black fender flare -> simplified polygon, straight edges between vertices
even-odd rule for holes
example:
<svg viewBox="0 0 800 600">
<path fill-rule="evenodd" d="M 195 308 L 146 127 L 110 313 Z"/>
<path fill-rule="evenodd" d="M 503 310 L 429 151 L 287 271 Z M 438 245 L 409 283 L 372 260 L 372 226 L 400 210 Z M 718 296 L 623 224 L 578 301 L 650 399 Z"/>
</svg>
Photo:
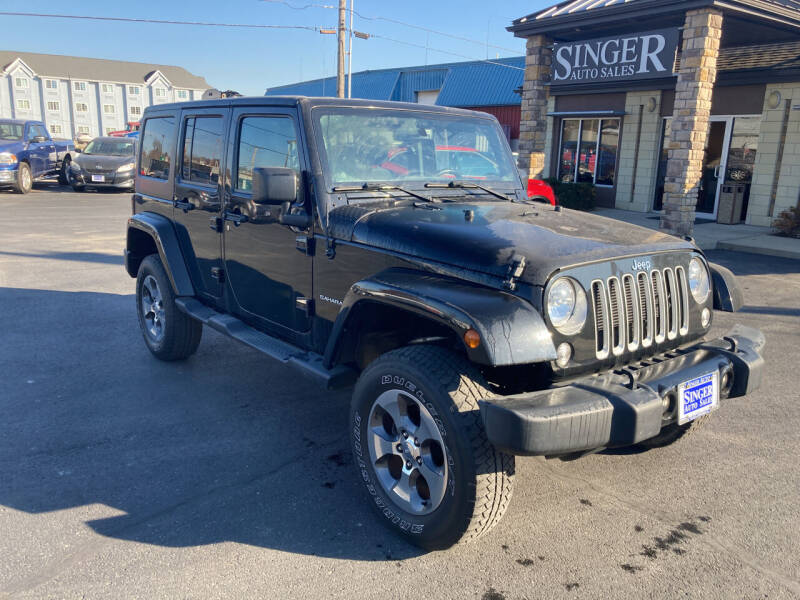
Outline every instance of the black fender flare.
<svg viewBox="0 0 800 600">
<path fill-rule="evenodd" d="M 503 291 L 441 276 L 412 270 L 392 268 L 353 284 L 346 296 L 332 329 L 324 355 L 324 363 L 329 369 L 335 363 L 342 336 L 357 305 L 363 302 L 375 302 L 406 310 L 444 325 L 454 332 L 463 345 L 470 362 L 489 366 L 504 366 L 542 362 L 556 359 L 556 353 L 551 334 L 542 317 L 528 301 Z M 469 348 L 464 342 L 464 333 L 471 328 L 480 333 L 481 343 L 477 348 Z"/>
<path fill-rule="evenodd" d="M 135 235 L 133 231 L 141 232 L 152 238 L 176 296 L 194 296 L 195 292 L 171 221 L 165 217 L 156 213 L 142 212 L 134 215 L 128 219 L 125 259 L 126 270 L 131 277 L 137 277 L 138 266 L 145 257 L 136 251 Z"/>
<path fill-rule="evenodd" d="M 729 269 L 717 264 L 708 262 L 711 273 L 713 294 L 713 309 L 728 312 L 736 312 L 744 305 L 743 294 L 738 284 L 736 277 Z"/>
</svg>

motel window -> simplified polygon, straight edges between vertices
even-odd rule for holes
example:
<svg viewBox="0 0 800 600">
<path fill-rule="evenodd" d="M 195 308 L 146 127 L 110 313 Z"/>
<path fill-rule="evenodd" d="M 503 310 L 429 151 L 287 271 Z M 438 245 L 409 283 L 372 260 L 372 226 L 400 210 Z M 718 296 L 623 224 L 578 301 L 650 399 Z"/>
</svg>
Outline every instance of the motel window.
<svg viewBox="0 0 800 600">
<path fill-rule="evenodd" d="M 77 103 L 76 102 L 75 107 L 76 112 L 88 112 L 88 105 L 85 103 Z"/>
<path fill-rule="evenodd" d="M 16 77 L 15 80 L 15 87 L 18 88 L 28 88 L 29 86 L 29 80 L 26 78 L 20 77 Z"/>
<path fill-rule="evenodd" d="M 60 111 L 60 103 L 57 101 L 48 101 L 47 104 L 47 110 L 55 112 Z"/>
<path fill-rule="evenodd" d="M 188 99 L 188 91 L 186 90 L 177 90 L 176 93 L 178 99 L 180 100 L 184 100 Z"/>
<path fill-rule="evenodd" d="M 22 110 L 30 110 L 31 106 L 29 100 L 25 99 L 17 99 L 16 103 L 17 107 L 17 109 Z"/>
<path fill-rule="evenodd" d="M 133 105 L 129 107 L 129 111 L 131 116 L 140 116 L 141 114 L 141 108 L 142 107 Z"/>
<path fill-rule="evenodd" d="M 52 89 L 54 90 L 58 88 L 58 83 L 56 80 L 50 79 L 46 79 L 45 82 L 45 88 L 48 89 Z"/>
<path fill-rule="evenodd" d="M 80 134 L 89 134 L 91 129 L 87 126 L 83 125 L 77 127 L 77 132 Z"/>
<path fill-rule="evenodd" d="M 49 128 L 51 134 L 62 134 L 63 130 L 62 131 L 62 126 L 59 124 L 51 124 L 50 123 Z"/>
<path fill-rule="evenodd" d="M 562 123 L 558 177 L 564 183 L 592 183 L 596 185 L 614 186 L 619 141 L 620 119 L 564 119 Z"/>
<path fill-rule="evenodd" d="M 115 105 L 111 104 L 104 104 L 103 106 L 103 110 L 104 114 L 115 114 Z"/>
<path fill-rule="evenodd" d="M 162 88 L 154 88 L 154 92 L 155 96 L 159 98 L 166 97 L 166 89 Z"/>
<path fill-rule="evenodd" d="M 73 83 L 73 89 L 76 91 L 86 91 L 86 83 L 81 81 L 76 81 L 74 82 Z"/>
<path fill-rule="evenodd" d="M 114 89 L 113 84 L 108 84 L 104 83 L 103 85 L 102 83 L 102 92 L 108 94 L 109 94 L 113 93 Z"/>
<path fill-rule="evenodd" d="M 128 94 L 131 95 L 139 95 L 140 93 L 140 87 L 138 86 L 128 86 Z"/>
<path fill-rule="evenodd" d="M 117 130 L 113 127 L 106 127 L 105 130 L 106 135 L 108 135 Z"/>
</svg>

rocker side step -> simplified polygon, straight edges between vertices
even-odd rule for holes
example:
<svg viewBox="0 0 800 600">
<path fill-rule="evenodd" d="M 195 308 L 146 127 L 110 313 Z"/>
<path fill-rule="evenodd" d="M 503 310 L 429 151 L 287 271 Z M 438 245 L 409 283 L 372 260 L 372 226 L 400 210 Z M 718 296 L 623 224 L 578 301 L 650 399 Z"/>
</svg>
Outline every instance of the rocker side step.
<svg viewBox="0 0 800 600">
<path fill-rule="evenodd" d="M 182 312 L 210 327 L 259 351 L 272 358 L 301 370 L 312 376 L 326 389 L 338 389 L 353 385 L 358 374 L 352 369 L 340 364 L 330 369 L 324 368 L 322 355 L 304 350 L 277 338 L 257 330 L 231 315 L 220 313 L 193 298 L 175 298 L 176 305 Z"/>
</svg>

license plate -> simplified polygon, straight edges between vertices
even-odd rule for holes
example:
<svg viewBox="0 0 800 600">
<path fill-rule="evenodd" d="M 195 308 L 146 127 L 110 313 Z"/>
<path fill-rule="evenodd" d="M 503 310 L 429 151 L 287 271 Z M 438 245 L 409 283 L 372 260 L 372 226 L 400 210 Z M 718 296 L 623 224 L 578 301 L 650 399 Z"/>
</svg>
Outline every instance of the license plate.
<svg viewBox="0 0 800 600">
<path fill-rule="evenodd" d="M 684 424 L 716 409 L 719 402 L 719 375 L 716 371 L 685 382 L 678 386 L 679 404 L 678 420 L 679 424 Z"/>
<path fill-rule="evenodd" d="M 105 180 L 104 176 L 102 175 L 92 175 L 91 180 L 94 182 L 104 182 Z"/>
</svg>

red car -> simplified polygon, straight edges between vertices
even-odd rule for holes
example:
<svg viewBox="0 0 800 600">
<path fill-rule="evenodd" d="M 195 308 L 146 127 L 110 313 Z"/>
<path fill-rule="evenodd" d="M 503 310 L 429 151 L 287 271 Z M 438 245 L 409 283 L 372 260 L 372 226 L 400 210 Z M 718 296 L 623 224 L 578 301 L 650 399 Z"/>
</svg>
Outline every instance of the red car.
<svg viewBox="0 0 800 600">
<path fill-rule="evenodd" d="M 113 131 L 108 133 L 109 136 L 118 137 L 122 137 L 127 135 L 140 129 L 140 121 L 131 121 L 127 123 L 127 129 L 125 130 Z"/>
<path fill-rule="evenodd" d="M 551 205 L 556 206 L 557 204 L 556 198 L 552 187 L 544 181 L 535 179 L 529 179 L 527 189 L 528 198 L 533 198 L 546 199 Z"/>
</svg>

